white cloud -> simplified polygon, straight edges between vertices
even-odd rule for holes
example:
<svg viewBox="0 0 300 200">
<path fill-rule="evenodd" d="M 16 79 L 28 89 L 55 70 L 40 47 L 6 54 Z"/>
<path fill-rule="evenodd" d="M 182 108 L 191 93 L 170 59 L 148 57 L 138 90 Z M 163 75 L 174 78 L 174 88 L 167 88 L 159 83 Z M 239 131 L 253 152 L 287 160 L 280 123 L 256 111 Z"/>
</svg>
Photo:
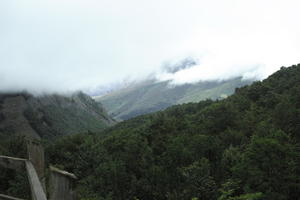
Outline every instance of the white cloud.
<svg viewBox="0 0 300 200">
<path fill-rule="evenodd" d="M 56 92 L 82 89 L 119 81 L 129 76 L 134 79 L 144 77 L 154 71 L 158 71 L 164 61 L 181 58 L 185 56 L 196 56 L 200 62 L 199 66 L 184 70 L 173 75 L 167 74 L 158 75 L 162 79 L 171 79 L 176 83 L 194 82 L 201 80 L 224 79 L 239 75 L 265 77 L 279 68 L 283 65 L 287 66 L 300 62 L 300 25 L 298 9 L 300 5 L 299 1 L 289 0 L 266 0 L 262 1 L 254 0 L 184 0 L 155 0 L 149 1 L 141 0 L 27 0 L 1 0 L 0 8 L 0 90 L 20 90 L 25 89 L 37 92 L 45 91 Z"/>
</svg>

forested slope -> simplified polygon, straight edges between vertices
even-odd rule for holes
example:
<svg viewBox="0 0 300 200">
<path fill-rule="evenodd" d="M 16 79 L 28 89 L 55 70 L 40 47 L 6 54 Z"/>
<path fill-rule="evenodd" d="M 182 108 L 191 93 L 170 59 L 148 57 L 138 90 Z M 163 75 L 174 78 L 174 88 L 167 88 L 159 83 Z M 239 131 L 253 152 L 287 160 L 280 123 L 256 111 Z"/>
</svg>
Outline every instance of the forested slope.
<svg viewBox="0 0 300 200">
<path fill-rule="evenodd" d="M 46 151 L 48 161 L 76 174 L 79 178 L 76 188 L 81 199 L 107 199 L 122 200 L 127 199 L 154 200 L 260 200 L 294 200 L 299 199 L 300 193 L 300 84 L 300 65 L 283 68 L 265 80 L 236 90 L 235 94 L 224 100 L 214 101 L 209 100 L 196 103 L 191 103 L 172 107 L 164 111 L 138 117 L 121 123 L 98 134 L 78 134 L 63 138 L 53 144 L 49 145 Z"/>
<path fill-rule="evenodd" d="M 121 123 L 99 135 L 91 135 L 87 137 L 79 135 L 63 139 L 48 149 L 49 160 L 53 163 L 64 163 L 65 168 L 76 173 L 81 179 L 77 185 L 81 195 L 93 199 L 162 199 L 237 200 L 252 200 L 256 199 L 273 200 L 299 199 L 300 193 L 299 181 L 300 169 L 300 65 L 283 68 L 265 80 L 236 90 L 235 94 L 224 100 L 218 101 L 205 101 L 177 106 L 173 106 L 165 111 L 138 117 Z"/>
<path fill-rule="evenodd" d="M 45 138 L 50 139 L 55 137 L 73 133 L 87 132 L 89 131 L 96 132 L 105 128 L 114 123 L 113 119 L 110 118 L 100 103 L 95 102 L 93 99 L 81 92 L 79 92 L 66 96 L 57 94 L 36 96 L 26 93 L 4 93 L 0 94 L 0 139 L 10 137 L 16 135 L 24 135 L 39 138 Z"/>
<path fill-rule="evenodd" d="M 22 158 L 28 158 L 25 138 L 33 138 L 47 142 L 51 142 L 64 135 L 79 133 L 96 132 L 102 130 L 115 123 L 113 119 L 108 116 L 101 104 L 97 103 L 90 97 L 81 92 L 66 96 L 57 94 L 36 96 L 26 93 L 0 93 L 0 155 Z M 12 196 L 19 197 L 26 199 L 30 199 L 29 185 L 25 171 L 22 173 L 7 169 L 0 166 L 0 194 L 8 194 Z"/>
</svg>

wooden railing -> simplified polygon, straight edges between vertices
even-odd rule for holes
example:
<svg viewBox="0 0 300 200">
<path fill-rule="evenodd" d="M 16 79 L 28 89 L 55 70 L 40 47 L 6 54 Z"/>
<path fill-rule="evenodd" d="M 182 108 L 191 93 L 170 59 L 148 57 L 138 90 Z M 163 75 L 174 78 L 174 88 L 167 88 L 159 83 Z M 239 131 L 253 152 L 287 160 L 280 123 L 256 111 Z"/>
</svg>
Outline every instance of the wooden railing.
<svg viewBox="0 0 300 200">
<path fill-rule="evenodd" d="M 27 160 L 26 162 L 25 160 L 26 165 L 27 173 L 30 184 L 31 191 L 32 195 L 32 199 L 35 200 L 47 200 L 45 192 L 43 189 L 42 185 L 40 181 L 36 171 L 34 167 L 31 162 L 32 161 Z"/>
<path fill-rule="evenodd" d="M 4 156 L 0 156 L 0 165 L 5 168 L 14 169 L 19 171 L 25 168 L 26 168 L 28 178 L 30 185 L 33 200 L 47 200 L 45 192 L 42 187 L 42 185 L 35 169 L 31 162 L 31 161 L 25 159 L 10 157 Z M 6 198 L 18 199 L 14 197 L 10 197 L 6 195 L 2 195 L 2 198 Z"/>
<path fill-rule="evenodd" d="M 35 142 L 34 146 L 27 147 L 29 156 L 29 159 L 18 158 L 5 156 L 0 156 L 0 166 L 5 167 L 3 168 L 13 169 L 20 172 L 26 170 L 30 186 L 31 192 L 32 200 L 47 200 L 46 192 L 46 188 L 44 170 L 44 157 L 43 148 Z M 50 200 L 75 200 L 76 198 L 75 192 L 73 190 L 73 186 L 72 184 L 74 179 L 77 179 L 75 175 L 65 171 L 60 170 L 54 167 L 50 167 Z M 0 200 L 22 200 L 17 198 L 1 194 L 0 195 Z M 28 145 L 32 145 L 33 143 L 29 141 Z"/>
<path fill-rule="evenodd" d="M 13 197 L 6 195 L 0 194 L 0 200 L 24 200 L 22 199 Z"/>
</svg>

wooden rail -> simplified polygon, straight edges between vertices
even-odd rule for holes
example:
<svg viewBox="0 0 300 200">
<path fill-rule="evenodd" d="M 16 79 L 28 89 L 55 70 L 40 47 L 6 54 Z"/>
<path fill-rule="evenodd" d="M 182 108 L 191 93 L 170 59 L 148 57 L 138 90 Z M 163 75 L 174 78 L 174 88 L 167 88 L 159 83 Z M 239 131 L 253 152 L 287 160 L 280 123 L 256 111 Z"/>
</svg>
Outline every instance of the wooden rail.
<svg viewBox="0 0 300 200">
<path fill-rule="evenodd" d="M 25 164 L 24 166 L 26 159 L 17 158 L 5 156 L 0 156 L 0 166 L 3 166 L 5 168 L 17 170 L 19 171 L 20 170 L 24 170 Z"/>
<path fill-rule="evenodd" d="M 0 194 L 0 200 L 24 200 L 22 199 L 13 197 L 6 195 Z"/>
<path fill-rule="evenodd" d="M 47 200 L 46 195 L 43 188 L 38 176 L 38 175 L 31 161 L 24 159 L 5 156 L 0 156 L 0 165 L 6 168 L 18 170 L 24 170 L 24 167 L 26 167 L 27 174 L 30 185 L 33 200 Z M 4 199 L 5 200 L 10 199 L 15 200 L 19 200 L 19 199 L 5 195 L 0 195 L 0 200 Z"/>
<path fill-rule="evenodd" d="M 34 167 L 31 162 L 32 161 L 27 160 L 26 162 L 25 160 L 26 165 L 27 173 L 30 184 L 31 189 L 32 193 L 32 196 L 33 200 L 47 200 L 46 196 L 41 183 L 39 179 L 36 171 Z"/>
<path fill-rule="evenodd" d="M 19 171 L 23 171 L 26 169 L 27 174 L 30 185 L 31 192 L 31 196 L 33 200 L 47 200 L 46 191 L 45 177 L 44 154 L 44 150 L 39 141 L 29 140 L 31 141 L 27 141 L 27 145 L 28 159 L 17 158 L 13 157 L 3 156 L 0 155 L 0 166 L 5 168 L 12 169 Z M 77 178 L 74 174 L 61 170 L 51 166 L 50 169 L 50 189 L 51 187 L 50 196 L 50 200 L 76 200 L 76 194 L 73 190 L 73 183 Z M 0 200 L 22 200 L 22 199 L 0 194 Z"/>
</svg>

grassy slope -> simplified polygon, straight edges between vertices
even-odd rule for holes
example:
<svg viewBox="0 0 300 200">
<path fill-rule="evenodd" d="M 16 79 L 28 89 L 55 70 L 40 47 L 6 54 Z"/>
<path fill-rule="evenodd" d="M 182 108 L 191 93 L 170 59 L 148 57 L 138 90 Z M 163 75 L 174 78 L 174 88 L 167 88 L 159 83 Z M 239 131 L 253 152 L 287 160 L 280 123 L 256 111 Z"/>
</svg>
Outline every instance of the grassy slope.
<svg viewBox="0 0 300 200">
<path fill-rule="evenodd" d="M 250 81 L 243 81 L 239 78 L 221 82 L 202 82 L 195 84 L 188 84 L 177 86 L 171 86 L 166 82 L 146 81 L 121 90 L 117 91 L 105 96 L 96 98 L 97 101 L 101 102 L 112 116 L 118 119 L 128 119 L 139 115 L 162 110 L 173 105 L 191 102 L 196 102 L 207 99 L 216 99 L 228 96 L 233 93 L 236 88 L 250 83 Z"/>
</svg>

